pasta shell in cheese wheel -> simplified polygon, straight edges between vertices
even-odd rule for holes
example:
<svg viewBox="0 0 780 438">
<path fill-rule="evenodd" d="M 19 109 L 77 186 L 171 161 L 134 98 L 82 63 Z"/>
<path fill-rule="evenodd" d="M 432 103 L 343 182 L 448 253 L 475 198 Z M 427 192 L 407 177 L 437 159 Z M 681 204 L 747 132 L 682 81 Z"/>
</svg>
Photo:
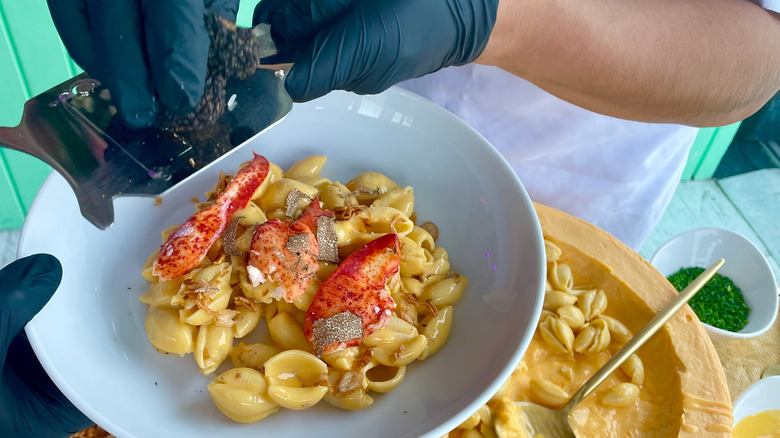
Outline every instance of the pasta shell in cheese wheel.
<svg viewBox="0 0 780 438">
<path fill-rule="evenodd" d="M 602 394 L 600 399 L 601 403 L 607 406 L 620 408 L 630 406 L 638 398 L 640 390 L 638 386 L 632 383 L 622 382 L 610 388 Z"/>
<path fill-rule="evenodd" d="M 464 430 L 473 429 L 478 426 L 478 425 L 480 421 L 480 417 L 478 413 L 474 413 L 466 420 L 457 427 L 457 429 L 462 429 Z"/>
<path fill-rule="evenodd" d="M 563 306 L 574 305 L 579 300 L 576 296 L 569 293 L 551 289 L 544 294 L 543 308 L 546 310 L 554 311 Z"/>
<path fill-rule="evenodd" d="M 313 354 L 298 350 L 289 350 L 278 354 L 266 361 L 264 366 L 266 378 L 268 383 L 268 394 L 276 403 L 287 408 L 297 410 L 305 409 L 312 406 L 321 400 L 328 390 L 327 379 L 328 370 L 327 365 Z"/>
<path fill-rule="evenodd" d="M 640 385 L 644 384 L 644 366 L 642 361 L 636 354 L 632 354 L 619 368 L 630 378 L 631 382 L 636 385 Z"/>
<path fill-rule="evenodd" d="M 551 262 L 553 263 L 548 263 L 548 279 L 552 285 L 556 290 L 565 291 L 572 289 L 573 285 L 573 277 L 571 269 L 567 264 L 563 263 Z"/>
<path fill-rule="evenodd" d="M 531 395 L 534 402 L 539 403 L 552 408 L 558 408 L 564 405 L 568 400 L 570 396 L 558 385 L 549 380 L 542 378 L 531 378 L 529 384 Z"/>
<path fill-rule="evenodd" d="M 199 327 L 197 338 L 193 353 L 196 362 L 202 374 L 207 375 L 213 373 L 226 358 L 231 349 L 233 340 L 233 331 L 232 327 L 225 327 L 217 326 L 213 322 Z"/>
<path fill-rule="evenodd" d="M 258 421 L 273 413 L 277 412 L 279 406 L 268 397 L 267 390 L 267 385 L 264 375 L 258 371 L 250 368 L 234 368 L 223 373 L 214 379 L 207 387 L 212 399 L 219 410 L 229 418 L 239 423 L 250 423 Z"/>
<path fill-rule="evenodd" d="M 561 257 L 562 251 L 558 246 L 546 239 L 544 241 L 546 262 L 557 262 L 560 257 Z"/>
<path fill-rule="evenodd" d="M 145 321 L 145 328 L 148 338 L 154 347 L 160 352 L 183 355 L 192 352 L 194 347 L 195 327 L 181 322 L 179 319 L 177 311 L 169 307 L 151 307 Z"/>
</svg>

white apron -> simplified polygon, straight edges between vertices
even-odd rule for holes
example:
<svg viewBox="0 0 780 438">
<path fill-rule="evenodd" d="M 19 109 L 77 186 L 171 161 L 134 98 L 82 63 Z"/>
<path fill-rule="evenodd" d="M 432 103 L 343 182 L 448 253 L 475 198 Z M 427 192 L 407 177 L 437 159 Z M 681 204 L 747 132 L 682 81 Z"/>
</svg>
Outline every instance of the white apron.
<svg viewBox="0 0 780 438">
<path fill-rule="evenodd" d="M 588 111 L 552 96 L 526 81 L 495 67 L 472 64 L 460 67 L 450 67 L 424 77 L 404 82 L 400 85 L 446 108 L 477 130 L 495 146 L 516 172 L 533 200 L 577 216 L 607 231 L 634 249 L 638 249 L 660 219 L 677 186 L 698 129 L 679 125 L 638 123 L 609 117 Z"/>
</svg>

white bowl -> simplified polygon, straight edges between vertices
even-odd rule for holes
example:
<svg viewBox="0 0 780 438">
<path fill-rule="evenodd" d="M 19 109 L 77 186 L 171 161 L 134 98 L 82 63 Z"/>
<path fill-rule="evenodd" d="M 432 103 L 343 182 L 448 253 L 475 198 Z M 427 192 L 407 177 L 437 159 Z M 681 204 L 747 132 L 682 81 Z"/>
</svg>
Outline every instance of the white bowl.
<svg viewBox="0 0 780 438">
<path fill-rule="evenodd" d="M 780 409 L 780 376 L 770 376 L 762 379 L 754 383 L 742 392 L 734 403 L 733 408 L 734 425 L 747 416 L 759 413 L 767 410 Z"/>
<path fill-rule="evenodd" d="M 702 323 L 713 340 L 754 337 L 766 332 L 772 325 L 777 317 L 778 307 L 778 290 L 773 273 L 766 259 L 758 248 L 744 236 L 728 230 L 716 228 L 700 228 L 684 232 L 672 238 L 661 246 L 650 259 L 651 264 L 667 278 L 684 267 L 699 267 L 706 268 L 720 258 L 725 258 L 725 265 L 717 272 L 731 279 L 741 291 L 746 303 L 751 309 L 746 327 L 737 332 L 733 332 Z"/>
<path fill-rule="evenodd" d="M 33 204 L 22 231 L 19 257 L 43 251 L 57 256 L 64 266 L 62 285 L 47 305 L 25 328 L 41 363 L 63 393 L 91 419 L 118 437 L 188 437 L 307 436 L 438 437 L 457 426 L 491 397 L 509 376 L 529 344 L 542 307 L 545 267 L 541 230 L 531 202 L 513 171 L 485 139 L 445 110 L 409 92 L 393 89 L 374 97 L 335 92 L 323 98 L 295 106 L 288 118 L 164 195 L 159 208 L 151 198 L 128 197 L 115 199 L 116 221 L 110 229 L 101 232 L 80 216 L 75 197 L 66 183 L 56 172 L 49 176 Z M 401 184 L 414 186 L 418 219 L 437 223 L 440 231 L 439 243 L 448 250 L 453 268 L 469 278 L 469 288 L 455 308 L 454 329 L 446 346 L 430 359 L 411 364 L 399 389 L 375 396 L 375 404 L 359 412 L 342 411 L 323 403 L 304 411 L 283 410 L 259 422 L 247 425 L 229 421 L 213 404 L 205 387 L 212 379 L 200 375 L 192 358 L 157 354 L 149 342 L 143 326 L 148 307 L 137 300 L 149 286 L 139 273 L 145 260 L 160 244 L 160 232 L 170 224 L 183 222 L 195 210 L 190 199 L 211 189 L 221 169 L 231 173 L 255 151 L 285 168 L 309 154 L 323 154 L 329 157 L 321 175 L 343 182 L 368 169 L 386 174 Z"/>
</svg>

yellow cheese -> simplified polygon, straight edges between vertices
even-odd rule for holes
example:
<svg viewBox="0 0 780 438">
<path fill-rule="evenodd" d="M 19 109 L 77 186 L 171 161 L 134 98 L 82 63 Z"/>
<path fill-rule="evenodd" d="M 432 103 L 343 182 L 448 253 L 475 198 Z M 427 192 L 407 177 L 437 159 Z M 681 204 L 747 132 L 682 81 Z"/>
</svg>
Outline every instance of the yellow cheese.
<svg viewBox="0 0 780 438">
<path fill-rule="evenodd" d="M 636 354 L 643 365 L 643 374 L 630 375 L 626 368 L 615 372 L 576 408 L 569 418 L 577 436 L 620 437 L 630 436 L 665 437 L 730 437 L 732 427 L 732 408 L 724 373 L 711 342 L 693 311 L 686 305 L 650 340 Z M 560 259 L 554 264 L 548 262 L 548 272 L 565 264 L 564 274 L 572 273 L 574 288 L 603 290 L 608 301 L 603 314 L 623 323 L 631 333 L 636 333 L 678 293 L 662 275 L 636 253 L 607 233 L 590 224 L 543 205 L 535 204 L 545 239 L 560 248 Z M 575 334 L 584 330 L 580 317 L 568 308 L 563 312 L 559 306 L 557 313 L 545 313 L 529 347 L 517 369 L 488 405 L 494 411 L 495 425 L 484 421 L 475 426 L 485 436 L 496 433 L 512 414 L 506 400 L 523 400 L 559 407 L 602 365 L 624 344 L 625 340 L 613 333 L 606 349 L 583 354 L 565 346 L 553 347 L 549 339 L 555 334 L 569 343 L 572 338 L 543 320 L 554 317 L 575 325 Z M 470 436 L 463 428 L 449 433 L 450 438 Z M 636 393 L 638 385 L 638 396 L 621 403 L 621 394 Z M 549 296 L 556 299 L 561 307 L 561 297 Z"/>
<path fill-rule="evenodd" d="M 771 437 L 773 438 L 780 437 L 780 410 L 768 410 L 747 416 L 738 422 L 734 429 L 734 438 L 756 438 Z"/>
</svg>

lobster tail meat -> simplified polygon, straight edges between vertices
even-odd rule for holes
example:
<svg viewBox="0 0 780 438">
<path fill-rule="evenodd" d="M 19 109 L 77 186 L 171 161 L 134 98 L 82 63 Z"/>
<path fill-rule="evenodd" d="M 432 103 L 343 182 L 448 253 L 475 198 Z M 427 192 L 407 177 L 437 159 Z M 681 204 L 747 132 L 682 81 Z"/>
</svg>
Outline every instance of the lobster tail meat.
<svg viewBox="0 0 780 438">
<path fill-rule="evenodd" d="M 171 280 L 185 274 L 200 263 L 204 258 L 210 247 L 218 240 L 222 233 L 230 222 L 233 213 L 247 206 L 253 195 L 267 177 L 269 169 L 269 163 L 266 158 L 254 153 L 254 158 L 237 173 L 211 206 L 197 212 L 191 216 L 171 234 L 165 243 L 161 246 L 159 254 L 153 265 L 153 275 L 158 276 L 162 281 Z"/>
<path fill-rule="evenodd" d="M 349 347 L 358 345 L 363 338 L 386 325 L 395 309 L 395 303 L 385 288 L 387 280 L 399 271 L 400 263 L 400 244 L 396 234 L 386 234 L 366 244 L 348 256 L 325 281 L 315 295 L 305 317 L 304 333 L 319 355 L 330 353 Z"/>
</svg>

